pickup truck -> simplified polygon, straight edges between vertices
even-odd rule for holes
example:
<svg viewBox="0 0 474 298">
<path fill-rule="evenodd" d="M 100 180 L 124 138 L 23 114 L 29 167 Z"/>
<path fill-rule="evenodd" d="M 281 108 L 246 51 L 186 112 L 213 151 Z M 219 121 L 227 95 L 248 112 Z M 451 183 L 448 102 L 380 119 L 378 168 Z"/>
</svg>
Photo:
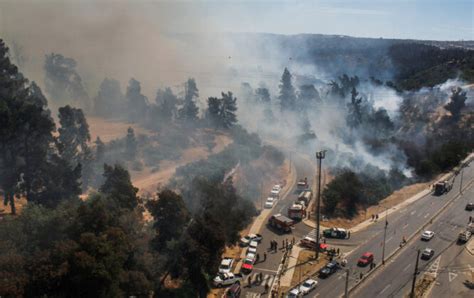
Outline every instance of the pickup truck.
<svg viewBox="0 0 474 298">
<path fill-rule="evenodd" d="M 214 286 L 219 287 L 227 286 L 232 285 L 237 282 L 239 282 L 243 279 L 243 275 L 239 273 L 226 273 L 222 274 L 218 274 L 213 280 Z"/>
<path fill-rule="evenodd" d="M 220 265 L 219 268 L 219 273 L 228 273 L 231 271 L 232 267 L 232 266 L 234 262 L 233 258 L 232 258 L 227 257 L 222 260 Z"/>
</svg>

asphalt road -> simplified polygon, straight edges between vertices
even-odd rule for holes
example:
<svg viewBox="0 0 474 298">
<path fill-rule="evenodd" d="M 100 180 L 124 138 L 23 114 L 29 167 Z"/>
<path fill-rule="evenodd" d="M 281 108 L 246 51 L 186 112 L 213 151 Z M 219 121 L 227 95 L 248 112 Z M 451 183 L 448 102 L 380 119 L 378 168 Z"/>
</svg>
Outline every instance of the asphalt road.
<svg viewBox="0 0 474 298">
<path fill-rule="evenodd" d="M 453 245 L 441 255 L 439 269 L 436 281 L 434 286 L 427 297 L 434 298 L 457 297 L 465 298 L 474 296 L 474 289 L 469 289 L 469 282 L 472 282 L 474 278 L 474 256 L 470 254 L 463 246 Z"/>
<path fill-rule="evenodd" d="M 450 192 L 441 196 L 428 195 L 422 198 L 400 210 L 394 212 L 389 215 L 387 219 L 388 223 L 386 234 L 385 258 L 394 252 L 399 246 L 404 235 L 407 238 L 416 232 L 419 228 L 428 223 L 433 216 L 440 210 L 444 208 L 446 204 L 458 194 L 460 180 L 458 176 L 455 180 L 453 188 Z M 380 214 L 378 222 L 359 232 L 352 234 L 350 240 L 339 240 L 340 244 L 345 244 L 340 247 L 347 251 L 347 246 L 353 248 L 347 258 L 349 265 L 345 267 L 350 269 L 349 288 L 352 288 L 359 280 L 361 272 L 364 276 L 370 270 L 368 267 L 362 268 L 357 266 L 357 259 L 365 252 L 371 251 L 375 256 L 375 263 L 380 264 L 382 257 L 385 218 L 384 214 Z M 372 280 L 363 283 L 359 291 L 355 293 L 357 297 L 382 297 L 395 291 L 385 287 L 390 283 L 390 287 L 395 283 L 403 285 L 403 281 L 398 282 L 400 276 L 404 271 L 409 276 L 410 268 L 404 269 L 409 265 L 404 265 L 388 274 L 383 274 L 383 279 L 372 282 Z M 342 270 L 323 280 L 320 278 L 318 288 L 309 296 L 314 297 L 338 297 L 344 294 L 345 272 Z M 464 168 L 463 186 L 474 178 L 474 166 Z M 415 258 L 408 254 L 403 261 L 408 264 L 413 262 Z M 450 216 L 458 215 L 460 207 L 456 205 L 455 211 Z M 390 262 L 384 265 L 388 267 L 392 264 L 399 264 Z M 414 249 L 405 249 L 405 251 L 416 252 Z M 459 200 L 455 202 L 461 206 L 463 204 Z M 330 243 L 336 244 L 336 242 L 327 241 Z M 457 236 L 458 232 L 452 232 Z M 436 235 L 433 244 L 438 237 Z"/>
<path fill-rule="evenodd" d="M 388 230 L 388 239 L 394 239 L 387 243 L 388 251 L 393 251 L 400 240 L 401 233 L 408 235 L 424 224 L 437 210 L 442 209 L 441 213 L 423 229 L 434 231 L 436 236 L 429 241 L 422 241 L 419 234 L 413 239 L 392 259 L 387 262 L 384 267 L 380 268 L 353 293 L 352 297 L 402 297 L 410 292 L 418 248 L 422 251 L 427 247 L 435 249 L 435 255 L 429 261 L 419 260 L 419 268 L 420 272 L 431 272 L 435 274 L 443 272 L 443 257 L 439 258 L 440 254 L 444 253 L 455 254 L 464 248 L 456 243 L 457 238 L 460 231 L 464 230 L 468 222 L 468 218 L 471 213 L 464 210 L 468 198 L 474 198 L 474 189 L 472 185 L 464 191 L 462 196 L 457 198 L 445 207 L 444 205 L 459 193 L 459 179 L 456 179 L 453 189 L 446 195 L 439 197 L 427 196 L 408 208 L 401 217 L 402 221 Z M 464 181 L 465 187 L 472 180 L 474 172 L 474 166 L 465 168 Z M 403 218 L 408 223 L 410 228 L 404 229 Z M 441 297 L 453 296 L 452 293 Z M 474 266 L 472 259 L 470 263 Z"/>
<path fill-rule="evenodd" d="M 252 273 L 245 277 L 243 282 L 243 286 L 241 297 L 255 297 L 264 292 L 264 283 L 254 282 L 257 274 L 262 273 L 264 281 L 273 281 L 283 256 L 282 241 L 286 240 L 290 241 L 294 238 L 297 241 L 306 235 L 311 229 L 301 222 L 296 224 L 291 233 L 281 234 L 271 229 L 267 225 L 263 225 L 259 232 L 263 236 L 263 240 L 257 248 L 257 252 L 260 256 L 260 261 L 255 264 Z M 293 154 L 292 162 L 294 163 L 297 173 L 297 180 L 307 177 L 309 181 L 313 181 L 315 174 L 315 163 L 307 159 L 307 157 L 299 154 Z M 286 216 L 288 207 L 297 199 L 298 192 L 295 184 L 286 198 L 278 200 L 276 205 L 273 208 L 271 214 L 281 213 Z M 277 252 L 270 252 L 270 244 L 271 240 L 276 240 L 278 244 L 278 248 Z M 249 276 L 253 284 L 252 287 L 248 287 L 248 280 Z M 266 252 L 267 258 L 263 262 L 263 256 Z"/>
</svg>

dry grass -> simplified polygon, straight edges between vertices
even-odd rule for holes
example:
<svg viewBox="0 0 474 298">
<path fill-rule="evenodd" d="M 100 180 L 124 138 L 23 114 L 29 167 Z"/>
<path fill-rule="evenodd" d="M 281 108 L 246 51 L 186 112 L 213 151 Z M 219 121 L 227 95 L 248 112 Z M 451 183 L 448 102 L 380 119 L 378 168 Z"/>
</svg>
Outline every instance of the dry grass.
<svg viewBox="0 0 474 298">
<path fill-rule="evenodd" d="M 114 139 L 121 138 L 125 137 L 129 127 L 133 128 L 136 135 L 140 134 L 144 134 L 149 135 L 153 133 L 136 124 L 127 123 L 122 121 L 91 116 L 87 115 L 87 121 L 89 125 L 89 129 L 91 136 L 91 140 L 95 140 L 99 136 L 104 143 L 108 142 Z"/>
<path fill-rule="evenodd" d="M 301 264 L 296 266 L 291 283 L 291 288 L 298 284 L 304 280 L 313 276 L 326 264 L 329 260 L 326 255 L 321 255 L 319 261 L 314 260 L 315 252 L 308 250 L 303 250 L 299 253 L 297 264 Z"/>
</svg>

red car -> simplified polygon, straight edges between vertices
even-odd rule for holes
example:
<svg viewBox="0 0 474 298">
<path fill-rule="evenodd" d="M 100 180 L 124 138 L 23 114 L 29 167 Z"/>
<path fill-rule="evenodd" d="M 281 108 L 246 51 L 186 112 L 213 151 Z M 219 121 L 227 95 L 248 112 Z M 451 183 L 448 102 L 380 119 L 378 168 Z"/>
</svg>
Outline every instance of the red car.
<svg viewBox="0 0 474 298">
<path fill-rule="evenodd" d="M 359 258 L 358 263 L 359 266 L 366 266 L 370 264 L 374 261 L 374 257 L 373 253 L 369 252 L 366 252 Z"/>
<path fill-rule="evenodd" d="M 253 260 L 249 259 L 246 258 L 243 262 L 242 266 L 241 267 L 241 272 L 245 274 L 249 274 L 253 269 Z"/>
</svg>

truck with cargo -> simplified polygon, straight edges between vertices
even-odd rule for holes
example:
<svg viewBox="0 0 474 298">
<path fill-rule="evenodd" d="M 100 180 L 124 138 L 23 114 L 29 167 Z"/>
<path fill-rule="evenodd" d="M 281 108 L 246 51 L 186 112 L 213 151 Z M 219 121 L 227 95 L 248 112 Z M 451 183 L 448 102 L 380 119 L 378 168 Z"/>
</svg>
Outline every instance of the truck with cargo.
<svg viewBox="0 0 474 298">
<path fill-rule="evenodd" d="M 308 206 L 310 201 L 311 201 L 312 197 L 312 191 L 310 190 L 306 190 L 301 192 L 300 193 L 298 196 L 298 201 L 302 201 L 304 202 L 306 206 Z"/>
<path fill-rule="evenodd" d="M 291 219 L 281 214 L 275 214 L 270 217 L 268 221 L 269 226 L 283 232 L 291 232 L 291 228 L 296 223 Z"/>
<path fill-rule="evenodd" d="M 454 185 L 447 180 L 446 181 L 442 181 L 438 182 L 434 185 L 434 195 L 439 196 L 443 195 L 443 194 L 448 192 L 452 189 L 452 185 Z"/>
</svg>

